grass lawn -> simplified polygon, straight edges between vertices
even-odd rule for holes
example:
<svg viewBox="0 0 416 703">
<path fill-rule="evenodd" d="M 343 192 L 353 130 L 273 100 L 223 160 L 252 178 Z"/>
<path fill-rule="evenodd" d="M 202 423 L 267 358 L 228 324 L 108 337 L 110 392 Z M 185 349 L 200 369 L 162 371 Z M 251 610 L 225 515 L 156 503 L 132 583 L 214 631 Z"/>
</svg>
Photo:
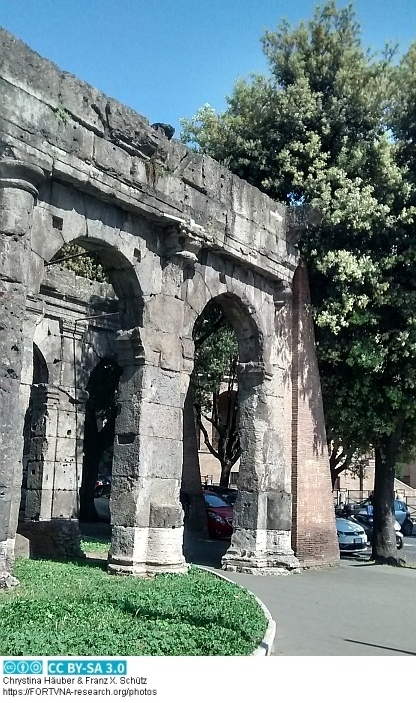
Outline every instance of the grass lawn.
<svg viewBox="0 0 416 703">
<path fill-rule="evenodd" d="M 128 656 L 133 655 L 249 655 L 263 638 L 267 625 L 266 618 L 254 598 L 236 585 L 225 581 L 192 566 L 188 574 L 161 575 L 151 579 L 111 576 L 97 563 L 66 563 L 17 559 L 13 573 L 21 583 L 16 589 L 0 592 L 0 655 L 28 656 L 75 655 L 81 656 L 96 655 Z"/>
<path fill-rule="evenodd" d="M 81 546 L 82 550 L 86 553 L 98 553 L 102 554 L 107 555 L 111 544 L 110 540 L 103 538 L 99 537 L 95 538 L 94 537 L 86 536 L 81 539 Z"/>
</svg>

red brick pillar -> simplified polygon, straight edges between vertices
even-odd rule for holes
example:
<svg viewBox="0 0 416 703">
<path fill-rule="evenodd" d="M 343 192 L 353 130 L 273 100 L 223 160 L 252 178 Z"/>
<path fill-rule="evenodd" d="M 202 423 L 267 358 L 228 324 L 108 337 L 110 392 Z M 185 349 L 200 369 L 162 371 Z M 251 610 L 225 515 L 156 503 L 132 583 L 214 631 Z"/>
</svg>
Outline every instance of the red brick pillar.
<svg viewBox="0 0 416 703">
<path fill-rule="evenodd" d="M 293 335 L 292 390 L 292 494 L 293 498 L 292 521 L 292 547 L 301 564 L 305 566 L 323 564 L 331 564 L 339 561 L 339 554 L 334 511 L 319 372 L 316 355 L 313 322 L 309 308 L 310 302 L 309 284 L 306 268 L 302 264 L 295 273 L 293 284 L 293 308 L 292 327 Z"/>
</svg>

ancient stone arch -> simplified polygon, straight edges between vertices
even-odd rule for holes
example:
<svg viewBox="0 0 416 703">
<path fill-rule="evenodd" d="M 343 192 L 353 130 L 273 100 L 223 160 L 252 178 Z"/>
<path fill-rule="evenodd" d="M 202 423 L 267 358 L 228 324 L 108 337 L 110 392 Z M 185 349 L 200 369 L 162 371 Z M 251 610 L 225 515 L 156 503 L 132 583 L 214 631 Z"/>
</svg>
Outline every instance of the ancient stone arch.
<svg viewBox="0 0 416 703">
<path fill-rule="evenodd" d="M 1 328 L 9 333 L 0 337 L 0 419 L 2 454 L 0 461 L 0 575 L 9 584 L 18 508 L 17 488 L 21 477 L 22 436 L 33 341 L 54 337 L 45 358 L 48 368 L 50 444 L 55 443 L 53 486 L 44 468 L 36 490 L 40 504 L 56 506 L 39 512 L 28 527 L 64 557 L 77 552 L 77 500 L 83 406 L 87 373 L 106 348 L 112 348 L 123 371 L 119 387 L 119 411 L 115 431 L 112 500 L 113 527 L 108 569 L 115 573 L 140 574 L 184 570 L 183 541 L 183 513 L 179 498 L 183 463 L 183 411 L 193 365 L 192 329 L 196 319 L 210 299 L 218 299 L 232 322 L 239 342 L 240 428 L 243 451 L 234 535 L 224 561 L 224 568 L 275 573 L 304 564 L 335 563 L 338 555 L 319 382 L 311 322 L 307 309 L 308 284 L 295 244 L 299 228 L 307 226 L 307 219 L 287 210 L 206 157 L 202 157 L 150 127 L 144 118 L 59 69 L 0 29 L 1 100 L 0 163 Z M 85 282 L 52 266 L 51 259 L 70 240 L 99 253 L 110 276 L 112 290 Z"/>
</svg>

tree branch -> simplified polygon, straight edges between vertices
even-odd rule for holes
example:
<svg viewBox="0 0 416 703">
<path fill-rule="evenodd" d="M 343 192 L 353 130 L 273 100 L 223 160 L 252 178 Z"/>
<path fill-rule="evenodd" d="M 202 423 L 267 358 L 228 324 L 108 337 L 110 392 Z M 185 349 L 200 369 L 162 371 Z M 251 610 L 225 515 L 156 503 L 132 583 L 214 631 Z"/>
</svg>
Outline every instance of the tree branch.
<svg viewBox="0 0 416 703">
<path fill-rule="evenodd" d="M 204 442 L 210 452 L 215 458 L 219 460 L 219 454 L 213 447 L 209 439 L 208 433 L 202 422 L 202 417 L 201 412 L 196 409 L 197 414 L 197 418 L 198 424 L 203 434 L 204 440 Z"/>
<path fill-rule="evenodd" d="M 209 337 L 220 329 L 224 324 L 226 320 L 224 313 L 222 313 L 219 317 L 211 326 L 207 332 L 200 337 L 194 340 L 195 349 L 199 349 Z"/>
</svg>

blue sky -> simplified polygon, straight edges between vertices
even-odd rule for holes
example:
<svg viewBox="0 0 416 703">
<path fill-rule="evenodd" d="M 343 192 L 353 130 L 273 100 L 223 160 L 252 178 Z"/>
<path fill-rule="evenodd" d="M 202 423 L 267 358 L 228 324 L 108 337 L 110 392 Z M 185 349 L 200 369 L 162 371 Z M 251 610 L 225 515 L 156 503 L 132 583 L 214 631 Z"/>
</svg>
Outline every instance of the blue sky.
<svg viewBox="0 0 416 703">
<path fill-rule="evenodd" d="M 179 137 L 179 117 L 192 116 L 200 106 L 207 102 L 218 110 L 225 108 L 225 96 L 231 92 L 235 78 L 267 70 L 259 39 L 265 29 L 274 29 L 283 16 L 293 23 L 310 18 L 317 3 L 313 0 L 115 0 L 0 0 L 0 24 L 41 54 L 109 95 L 129 105 L 153 122 L 160 121 L 173 124 Z M 416 0 L 357 0 L 354 4 L 358 20 L 362 26 L 364 42 L 373 49 L 380 49 L 387 39 L 399 43 L 402 52 L 416 39 Z"/>
</svg>

